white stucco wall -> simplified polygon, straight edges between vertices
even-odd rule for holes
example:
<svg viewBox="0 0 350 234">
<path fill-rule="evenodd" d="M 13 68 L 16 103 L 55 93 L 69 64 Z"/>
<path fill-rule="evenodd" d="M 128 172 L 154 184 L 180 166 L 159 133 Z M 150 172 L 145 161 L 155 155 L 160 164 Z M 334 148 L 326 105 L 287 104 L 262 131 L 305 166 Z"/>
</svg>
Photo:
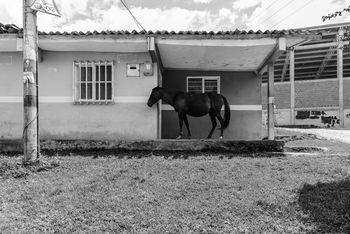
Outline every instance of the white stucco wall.
<svg viewBox="0 0 350 234">
<path fill-rule="evenodd" d="M 152 88 L 157 85 L 157 73 L 156 64 L 154 64 L 154 74 L 150 76 L 144 76 L 142 70 L 140 77 L 126 77 L 126 63 L 143 63 L 151 60 L 149 53 L 121 54 L 116 53 L 70 52 L 45 52 L 43 54 L 43 61 L 39 63 L 39 89 L 40 103 L 39 110 L 40 132 L 41 138 L 84 139 L 155 139 L 157 135 L 157 109 L 148 107 L 146 103 Z M 22 53 L 0 52 L 0 68 L 2 72 L 0 76 L 0 139 L 22 138 L 23 120 L 23 110 L 22 57 Z M 73 104 L 73 62 L 75 61 L 86 60 L 111 60 L 115 61 L 114 94 L 115 104 Z"/>
</svg>

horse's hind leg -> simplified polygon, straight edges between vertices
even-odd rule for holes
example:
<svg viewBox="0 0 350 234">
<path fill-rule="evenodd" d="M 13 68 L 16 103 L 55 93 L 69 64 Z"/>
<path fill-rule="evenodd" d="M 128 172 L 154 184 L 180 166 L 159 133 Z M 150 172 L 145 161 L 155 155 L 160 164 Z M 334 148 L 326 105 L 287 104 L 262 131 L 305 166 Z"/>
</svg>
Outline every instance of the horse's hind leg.
<svg viewBox="0 0 350 234">
<path fill-rule="evenodd" d="M 187 129 L 188 134 L 188 138 L 191 138 L 191 134 L 188 121 L 187 116 L 185 113 L 183 118 Z"/>
<path fill-rule="evenodd" d="M 177 139 L 181 139 L 183 135 L 183 130 L 182 132 L 183 125 L 183 121 L 184 117 L 183 113 L 178 112 L 180 113 L 178 113 L 179 121 L 179 129 L 180 127 L 179 136 L 178 135 Z"/>
<path fill-rule="evenodd" d="M 222 139 L 223 137 L 223 133 L 224 129 L 223 128 L 224 120 L 221 115 L 219 111 L 216 115 L 216 117 L 219 121 L 221 126 L 220 131 L 221 131 L 219 139 Z"/>
<path fill-rule="evenodd" d="M 212 124 L 212 128 L 208 136 L 207 135 L 207 139 L 210 139 L 211 138 L 216 126 L 217 126 L 217 123 L 215 117 L 215 113 L 211 112 L 209 112 L 210 117 Z"/>
</svg>

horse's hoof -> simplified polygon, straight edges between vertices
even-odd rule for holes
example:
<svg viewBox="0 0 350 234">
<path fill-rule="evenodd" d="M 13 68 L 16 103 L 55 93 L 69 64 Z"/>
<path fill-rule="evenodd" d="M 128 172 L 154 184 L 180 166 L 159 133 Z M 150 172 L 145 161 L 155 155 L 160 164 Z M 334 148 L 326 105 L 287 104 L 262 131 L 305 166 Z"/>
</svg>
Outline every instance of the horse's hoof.
<svg viewBox="0 0 350 234">
<path fill-rule="evenodd" d="M 219 140 L 223 139 L 223 136 L 221 136 L 217 139 L 221 139 Z"/>
<path fill-rule="evenodd" d="M 181 139 L 183 137 L 181 135 L 176 138 L 177 139 Z"/>
</svg>

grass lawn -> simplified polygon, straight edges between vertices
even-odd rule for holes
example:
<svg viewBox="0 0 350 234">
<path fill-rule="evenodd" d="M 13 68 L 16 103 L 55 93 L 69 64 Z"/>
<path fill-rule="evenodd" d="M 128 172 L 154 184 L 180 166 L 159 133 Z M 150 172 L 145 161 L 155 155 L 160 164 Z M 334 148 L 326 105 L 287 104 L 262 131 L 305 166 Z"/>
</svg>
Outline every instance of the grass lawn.
<svg viewBox="0 0 350 234">
<path fill-rule="evenodd" d="M 242 157 L 230 155 L 202 155 L 182 157 L 177 154 L 168 154 L 164 157 L 160 156 L 134 157 L 130 154 L 124 154 L 100 157 L 88 156 L 51 157 L 45 158 L 46 164 L 31 168 L 23 168 L 20 164 L 20 158 L 0 156 L 0 233 L 99 233 L 103 232 L 124 233 L 247 233 L 277 232 L 281 233 L 313 233 L 322 232 L 350 233 L 350 157 L 348 153 L 335 153 L 333 151 L 314 154 L 305 153 L 288 155 L 284 157 Z M 318 145 L 323 140 L 315 140 Z M 300 144 L 305 144 L 301 139 Z"/>
</svg>

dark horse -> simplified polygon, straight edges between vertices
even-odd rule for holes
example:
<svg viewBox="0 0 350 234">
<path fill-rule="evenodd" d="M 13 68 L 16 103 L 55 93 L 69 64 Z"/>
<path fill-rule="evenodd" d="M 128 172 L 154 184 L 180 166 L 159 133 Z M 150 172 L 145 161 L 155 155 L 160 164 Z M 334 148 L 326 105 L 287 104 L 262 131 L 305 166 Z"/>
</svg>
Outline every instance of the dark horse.
<svg viewBox="0 0 350 234">
<path fill-rule="evenodd" d="M 173 107 L 178 114 L 179 120 L 180 129 L 179 138 L 181 138 L 183 134 L 182 128 L 184 120 L 188 133 L 188 137 L 191 137 L 191 133 L 189 127 L 187 116 L 188 115 L 196 117 L 200 117 L 205 115 L 209 113 L 212 124 L 212 128 L 207 138 L 211 138 L 214 130 L 217 125 L 216 118 L 218 119 L 221 125 L 221 131 L 220 140 L 223 136 L 224 129 L 228 127 L 230 120 L 230 107 L 226 99 L 223 95 L 218 94 L 214 92 L 210 92 L 201 94 L 192 93 L 188 93 L 165 88 L 154 87 L 147 103 L 147 105 L 150 107 L 161 99 Z M 221 112 L 223 104 L 225 108 L 224 117 L 222 119 Z"/>
</svg>

